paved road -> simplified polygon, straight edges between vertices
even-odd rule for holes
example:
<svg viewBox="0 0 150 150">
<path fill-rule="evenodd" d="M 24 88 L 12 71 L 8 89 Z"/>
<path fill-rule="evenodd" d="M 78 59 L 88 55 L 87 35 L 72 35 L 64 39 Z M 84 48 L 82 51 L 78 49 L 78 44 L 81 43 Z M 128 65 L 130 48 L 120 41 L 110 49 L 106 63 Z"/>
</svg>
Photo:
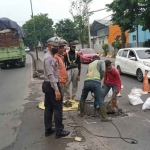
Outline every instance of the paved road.
<svg viewBox="0 0 150 150">
<path fill-rule="evenodd" d="M 43 101 L 43 95 L 41 91 L 41 85 L 42 81 L 35 81 L 30 83 L 29 90 L 29 97 L 28 94 L 28 86 L 30 78 L 29 68 L 28 63 L 27 68 L 22 69 L 22 72 L 17 69 L 17 73 L 15 73 L 10 70 L 6 70 L 12 73 L 7 76 L 0 70 L 0 75 L 2 75 L 2 81 L 0 78 L 0 85 L 2 85 L 0 88 L 0 96 L 4 93 L 6 94 L 0 98 L 2 105 L 0 105 L 0 113 L 6 112 L 5 113 L 0 115 L 2 122 L 0 122 L 0 132 L 4 134 L 0 134 L 0 149 L 5 146 L 3 150 L 46 150 L 50 149 L 57 150 L 106 150 L 97 139 L 90 135 L 80 128 L 75 132 L 73 128 L 67 127 L 72 132 L 71 136 L 76 136 L 77 132 L 79 136 L 83 136 L 83 142 L 80 143 L 76 142 L 72 139 L 61 139 L 55 140 L 54 135 L 46 139 L 43 134 L 44 130 L 43 121 L 43 111 L 37 108 L 39 101 Z M 122 92 L 122 98 L 119 98 L 119 107 L 123 109 L 129 116 L 125 117 L 114 117 L 113 121 L 117 126 L 121 132 L 123 137 L 129 137 L 137 139 L 139 143 L 137 145 L 133 145 L 126 143 L 119 139 L 106 139 L 100 138 L 103 143 L 104 143 L 113 150 L 149 150 L 150 145 L 149 141 L 150 135 L 149 133 L 150 129 L 150 111 L 145 112 L 141 110 L 141 106 L 131 106 L 128 99 L 127 95 L 129 94 L 131 89 L 135 87 L 140 88 L 142 87 L 142 83 L 140 83 L 133 77 L 125 75 L 121 77 L 124 88 Z M 68 123 L 73 122 L 81 123 L 83 125 L 89 130 L 96 134 L 110 136 L 118 136 L 118 133 L 112 124 L 108 123 L 102 123 L 99 118 L 92 118 L 88 117 L 82 118 L 78 117 L 76 112 L 68 112 L 64 114 L 68 117 L 64 122 L 66 128 Z M 87 68 L 87 65 L 82 65 L 82 71 L 81 80 L 79 83 L 78 93 L 76 98 L 79 99 L 81 94 L 84 79 Z M 29 102 L 24 105 L 24 109 L 21 107 L 23 103 L 24 99 Z M 6 86 L 7 85 L 6 78 L 11 83 L 10 87 Z M 145 95 L 141 97 L 145 101 L 149 95 Z M 87 100 L 91 100 L 91 95 L 89 95 Z M 42 57 L 45 54 L 43 53 L 38 54 Z M 15 113 L 15 109 L 21 110 L 16 112 Z M 17 74 L 20 71 L 20 75 Z M 25 89 L 22 91 L 22 87 Z M 21 112 L 24 110 L 23 114 Z M 10 114 L 7 112 L 12 112 Z M 5 91 L 9 91 L 8 93 Z M 17 138 L 15 138 L 17 134 Z M 5 90 L 4 92 L 3 87 Z"/>
<path fill-rule="evenodd" d="M 136 145 L 127 144 L 121 140 L 112 139 L 110 140 L 106 139 L 102 139 L 102 141 L 105 141 L 112 150 L 149 150 L 150 145 L 149 141 L 150 135 L 149 133 L 150 129 L 150 114 L 149 116 L 150 111 L 145 112 L 141 110 L 142 105 L 138 106 L 131 106 L 129 103 L 128 96 L 127 96 L 130 92 L 132 88 L 136 87 L 137 88 L 142 88 L 142 83 L 138 82 L 135 77 L 126 75 L 122 75 L 121 77 L 124 88 L 121 94 L 122 94 L 123 97 L 119 98 L 119 107 L 123 109 L 123 111 L 127 112 L 129 116 L 121 118 L 119 117 L 114 118 L 114 122 L 118 127 L 124 137 L 129 137 L 137 139 L 139 143 Z M 99 121 L 98 120 L 96 125 L 90 124 L 92 125 L 87 125 L 87 126 L 89 130 L 94 132 L 95 133 L 99 133 L 100 135 L 117 136 L 118 136 L 118 133 L 114 127 L 110 124 L 107 126 Z M 80 81 L 77 95 L 76 99 L 80 99 L 80 97 L 87 68 L 87 65 L 82 65 L 82 70 L 81 81 Z M 97 148 L 96 149 L 97 142 L 93 142 L 94 141 L 89 138 L 88 139 L 88 134 L 82 134 L 85 136 L 87 145 L 86 148 L 96 150 Z M 68 150 L 72 150 L 76 148 L 79 149 L 79 148 L 76 144 L 72 144 L 73 145 L 66 149 Z M 148 95 L 144 95 L 141 97 L 144 102 L 149 96 L 150 98 L 150 94 L 146 94 Z M 43 58 L 44 54 L 43 52 L 39 53 L 39 56 Z M 78 123 L 79 122 L 78 117 L 74 117 L 74 121 L 75 119 Z M 91 98 L 90 93 L 87 99 L 90 100 Z M 83 149 L 85 142 L 82 146 L 82 144 L 80 145 L 81 147 L 80 148 Z M 115 59 L 110 58 L 113 63 Z M 108 58 L 103 58 L 103 57 L 100 59 L 110 59 Z M 82 122 L 85 126 L 85 123 L 82 119 Z M 95 144 L 94 148 L 90 145 L 94 145 Z M 67 144 L 71 145 L 71 143 Z M 108 100 L 108 98 L 105 99 Z"/>
<path fill-rule="evenodd" d="M 27 101 L 25 99 L 28 95 L 29 94 L 28 87 L 31 77 L 30 78 L 31 72 L 30 74 L 31 66 L 30 62 L 31 63 L 29 55 L 27 55 L 27 60 L 26 67 L 24 68 L 17 68 L 2 70 L 0 70 L 0 149 L 6 147 L 14 142 L 16 137 L 19 130 L 19 125 L 20 127 L 21 121 L 20 116 L 24 109 L 23 104 L 27 103 Z"/>
</svg>

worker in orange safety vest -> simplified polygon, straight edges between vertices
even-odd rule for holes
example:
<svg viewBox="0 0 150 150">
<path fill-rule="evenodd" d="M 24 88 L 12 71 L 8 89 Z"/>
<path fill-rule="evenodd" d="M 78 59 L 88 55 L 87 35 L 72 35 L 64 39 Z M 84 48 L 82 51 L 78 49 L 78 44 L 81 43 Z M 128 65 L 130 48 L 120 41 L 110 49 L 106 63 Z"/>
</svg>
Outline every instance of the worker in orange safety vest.
<svg viewBox="0 0 150 150">
<path fill-rule="evenodd" d="M 58 67 L 60 76 L 59 80 L 61 89 L 62 97 L 63 98 L 64 97 L 65 89 L 65 85 L 67 81 L 67 74 L 65 64 L 63 57 L 64 49 L 64 47 L 66 44 L 62 42 L 59 42 L 58 47 L 58 53 L 54 56 L 58 63 Z"/>
</svg>

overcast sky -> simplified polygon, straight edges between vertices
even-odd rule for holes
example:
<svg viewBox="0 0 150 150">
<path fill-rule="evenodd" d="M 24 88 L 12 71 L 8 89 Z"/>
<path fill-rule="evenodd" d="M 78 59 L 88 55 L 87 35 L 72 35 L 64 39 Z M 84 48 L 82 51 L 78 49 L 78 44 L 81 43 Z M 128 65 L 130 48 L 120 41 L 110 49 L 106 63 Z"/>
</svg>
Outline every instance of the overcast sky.
<svg viewBox="0 0 150 150">
<path fill-rule="evenodd" d="M 70 6 L 70 1 L 68 0 L 32 0 L 33 6 L 34 15 L 36 15 L 40 13 L 47 13 L 49 14 L 49 18 L 51 18 L 54 22 L 55 23 L 62 19 L 67 18 L 73 19 L 69 12 Z M 16 21 L 19 25 L 23 25 L 27 20 L 29 20 L 31 15 L 30 0 L 0 0 L 0 7 L 1 5 L 0 12 L 0 17 L 6 17 L 11 19 L 12 20 Z M 91 5 L 90 9 L 91 11 L 101 9 L 105 7 L 105 4 L 111 3 L 114 0 L 93 0 L 93 2 Z M 97 12 L 93 15 L 90 18 L 90 23 L 91 23 L 95 20 L 99 20 L 111 14 L 111 12 L 106 12 L 105 10 L 103 11 Z M 107 18 L 105 19 L 111 19 L 109 18 L 111 17 Z"/>
</svg>

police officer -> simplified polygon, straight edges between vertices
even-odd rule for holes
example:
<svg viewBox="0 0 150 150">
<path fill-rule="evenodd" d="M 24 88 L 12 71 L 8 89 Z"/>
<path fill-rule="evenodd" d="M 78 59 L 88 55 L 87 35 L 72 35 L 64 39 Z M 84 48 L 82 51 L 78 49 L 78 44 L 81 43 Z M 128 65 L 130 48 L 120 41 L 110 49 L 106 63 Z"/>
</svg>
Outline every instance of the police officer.
<svg viewBox="0 0 150 150">
<path fill-rule="evenodd" d="M 80 57 L 80 56 L 77 52 L 76 54 L 75 48 L 76 50 L 76 46 L 74 42 L 71 42 L 70 45 L 70 51 L 68 52 L 64 55 L 64 59 L 66 66 L 68 79 L 67 80 L 66 87 L 65 85 L 66 90 L 65 92 L 66 96 L 66 100 L 72 99 L 76 99 L 75 98 L 77 92 L 78 86 L 78 81 L 80 81 L 81 66 Z M 70 94 L 70 85 L 72 81 L 72 97 Z"/>
<path fill-rule="evenodd" d="M 43 60 L 44 70 L 44 81 L 42 87 L 42 89 L 45 94 L 45 111 L 44 115 L 45 129 L 45 136 L 48 136 L 55 132 L 56 129 L 56 137 L 57 138 L 58 138 L 69 135 L 70 133 L 69 131 L 65 131 L 64 129 L 64 125 L 62 123 L 62 97 L 60 89 L 59 78 L 59 72 L 58 68 L 57 61 L 54 57 L 54 56 L 58 51 L 58 42 L 56 38 L 55 40 L 49 39 L 48 42 L 48 51 L 45 55 Z M 56 128 L 57 129 L 52 128 L 52 118 L 54 112 L 55 126 Z"/>
</svg>

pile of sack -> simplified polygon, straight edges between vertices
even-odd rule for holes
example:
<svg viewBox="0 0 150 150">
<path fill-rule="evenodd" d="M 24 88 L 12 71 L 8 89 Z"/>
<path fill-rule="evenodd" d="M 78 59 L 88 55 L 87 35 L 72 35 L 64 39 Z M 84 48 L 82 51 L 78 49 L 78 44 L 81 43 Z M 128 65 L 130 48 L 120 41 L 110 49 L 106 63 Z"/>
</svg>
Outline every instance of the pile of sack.
<svg viewBox="0 0 150 150">
<path fill-rule="evenodd" d="M 131 91 L 129 95 L 128 96 L 130 104 L 136 106 L 134 105 L 138 105 L 143 104 L 142 109 L 143 110 L 150 109 L 150 98 L 148 98 L 144 104 L 143 100 L 141 98 L 142 94 L 148 94 L 148 92 L 143 92 L 142 89 L 139 89 L 134 87 Z"/>
</svg>

